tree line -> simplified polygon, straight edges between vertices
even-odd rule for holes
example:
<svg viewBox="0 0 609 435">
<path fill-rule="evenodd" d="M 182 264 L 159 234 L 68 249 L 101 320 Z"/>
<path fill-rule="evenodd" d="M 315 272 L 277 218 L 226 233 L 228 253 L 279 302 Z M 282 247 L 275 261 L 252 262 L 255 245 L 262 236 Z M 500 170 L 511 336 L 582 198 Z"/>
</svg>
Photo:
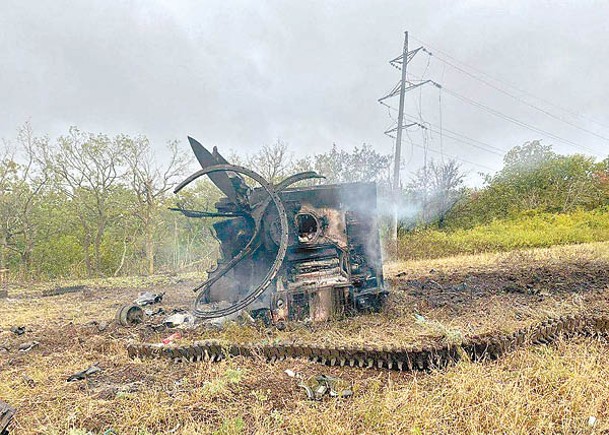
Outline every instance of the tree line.
<svg viewBox="0 0 609 435">
<path fill-rule="evenodd" d="M 56 140 L 34 134 L 30 125 L 26 124 L 19 130 L 15 140 L 4 144 L 0 165 L 0 184 L 1 194 L 0 267 L 7 268 L 22 276 L 96 276 L 146 272 L 154 273 L 158 258 L 177 267 L 192 258 L 173 255 L 168 257 L 168 243 L 178 244 L 192 236 L 196 229 L 179 227 L 171 229 L 167 206 L 168 192 L 186 171 L 188 164 L 175 143 L 169 143 L 164 153 L 167 157 L 161 162 L 155 156 L 148 140 L 144 136 L 134 137 L 119 135 L 114 137 L 84 132 L 74 127 Z M 165 238 L 164 243 L 159 243 L 159 238 Z"/>
<path fill-rule="evenodd" d="M 598 162 L 594 157 L 579 154 L 563 155 L 555 152 L 550 145 L 535 140 L 512 148 L 504 157 L 502 169 L 492 175 L 486 175 L 484 185 L 477 189 L 463 189 L 459 197 L 444 218 L 444 224 L 449 228 L 470 228 L 496 220 L 516 217 L 523 214 L 542 213 L 570 213 L 578 210 L 607 212 L 609 205 L 609 157 Z"/>
<path fill-rule="evenodd" d="M 208 180 L 202 180 L 176 197 L 172 192 L 175 185 L 196 169 L 196 162 L 188 145 L 172 142 L 162 149 L 154 148 L 146 137 L 122 135 L 114 136 L 85 132 L 75 127 L 70 128 L 67 133 L 55 139 L 35 134 L 30 124 L 25 123 L 12 141 L 4 141 L 0 156 L 0 269 L 9 269 L 11 276 L 18 279 L 48 279 L 62 277 L 88 277 L 145 274 L 205 269 L 212 265 L 217 253 L 217 243 L 211 231 L 211 219 L 189 219 L 169 209 L 178 204 L 185 208 L 211 211 L 222 194 Z M 327 176 L 327 182 L 364 181 L 378 181 L 381 185 L 389 175 L 389 157 L 379 154 L 368 145 L 364 145 L 349 153 L 334 146 L 329 152 L 295 160 L 286 144 L 279 140 L 251 155 L 229 155 L 229 161 L 251 167 L 274 183 L 299 170 L 315 170 Z"/>
<path fill-rule="evenodd" d="M 82 131 L 74 126 L 56 140 L 35 134 L 27 122 L 13 140 L 4 142 L 0 156 L 0 269 L 9 269 L 11 276 L 20 279 L 130 275 L 205 269 L 212 265 L 217 253 L 217 243 L 211 231 L 211 219 L 189 219 L 169 209 L 178 203 L 185 208 L 211 211 L 222 194 L 208 181 L 202 180 L 176 197 L 172 191 L 176 184 L 197 168 L 188 145 L 170 141 L 163 149 L 153 148 L 147 137 L 122 135 L 110 136 Z M 525 212 L 538 211 L 560 213 L 580 209 L 595 209 L 609 206 L 609 158 L 599 162 L 582 155 L 559 155 L 538 140 L 512 148 L 506 155 L 503 168 L 494 175 L 486 175 L 484 186 L 469 188 L 464 185 L 465 173 L 457 161 L 430 161 L 407 177 L 398 202 L 401 235 L 413 234 L 419 228 L 435 227 L 442 229 L 466 228 Z M 378 184 L 382 234 L 385 230 L 395 199 L 390 191 L 392 158 L 365 143 L 348 152 L 334 145 L 326 152 L 296 159 L 285 142 L 278 140 L 249 155 L 228 154 L 229 162 L 250 167 L 274 183 L 296 172 L 314 170 L 326 177 L 324 183 L 374 181 Z"/>
</svg>

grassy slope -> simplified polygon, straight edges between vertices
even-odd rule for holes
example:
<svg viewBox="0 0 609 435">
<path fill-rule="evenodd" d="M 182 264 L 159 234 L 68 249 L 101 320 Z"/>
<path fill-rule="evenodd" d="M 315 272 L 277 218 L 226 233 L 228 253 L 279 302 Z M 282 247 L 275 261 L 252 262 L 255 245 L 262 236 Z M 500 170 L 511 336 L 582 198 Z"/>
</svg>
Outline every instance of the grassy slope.
<svg viewBox="0 0 609 435">
<path fill-rule="evenodd" d="M 110 328 L 102 333 L 86 323 L 92 320 L 110 321 L 118 305 L 135 297 L 142 282 L 110 281 L 110 285 L 85 295 L 73 294 L 47 298 L 0 300 L 1 329 L 24 323 L 32 330 L 20 339 L 6 331 L 0 333 L 0 343 L 7 343 L 12 350 L 0 356 L 0 398 L 18 408 L 15 434 L 99 433 L 112 426 L 119 434 L 154 433 L 347 433 L 589 433 L 588 417 L 598 417 L 597 430 L 609 429 L 609 349 L 604 343 L 591 339 L 574 340 L 553 345 L 521 349 L 496 362 L 477 364 L 463 362 L 446 370 L 425 375 L 347 368 L 331 368 L 300 361 L 286 361 L 272 365 L 240 358 L 212 364 L 175 365 L 157 361 L 129 361 L 123 349 L 128 339 L 160 339 L 143 331 Z M 446 338 L 449 333 L 470 334 L 499 329 L 510 330 L 548 315 L 605 307 L 609 291 L 602 287 L 583 293 L 561 292 L 540 298 L 536 296 L 497 294 L 468 300 L 455 306 L 426 306 L 408 294 L 407 282 L 427 280 L 431 273 L 471 276 L 479 271 L 494 271 L 496 277 L 537 264 L 578 265 L 592 269 L 609 263 L 609 243 L 599 243 L 515 253 L 475 255 L 439 260 L 387 264 L 386 273 L 395 288 L 392 303 L 385 314 L 364 316 L 307 329 L 296 326 L 285 332 L 234 326 L 221 333 L 199 332 L 187 335 L 185 341 L 213 335 L 220 338 L 281 339 L 297 337 L 306 341 L 358 341 L 419 342 Z M 354 396 L 348 400 L 327 398 L 321 402 L 307 401 L 304 392 L 283 371 L 289 368 L 309 376 L 322 373 L 338 376 L 353 384 Z M 191 297 L 185 285 L 180 287 L 163 280 L 154 288 L 169 291 L 167 303 L 174 306 Z M 98 360 L 104 371 L 89 380 L 68 384 L 65 377 Z M 35 339 L 41 342 L 40 348 L 22 355 L 13 349 L 20 342 Z M 429 320 L 418 324 L 412 314 L 417 311 Z"/>
<path fill-rule="evenodd" d="M 464 254 L 475 254 L 485 252 L 508 251 L 516 249 L 543 247 L 579 243 L 586 243 L 609 240 L 609 212 L 601 210 L 594 211 L 579 211 L 568 214 L 552 214 L 548 213 L 524 214 L 515 218 L 495 221 L 469 229 L 458 229 L 441 231 L 436 229 L 416 230 L 400 239 L 399 254 L 402 259 L 435 258 Z"/>
</svg>

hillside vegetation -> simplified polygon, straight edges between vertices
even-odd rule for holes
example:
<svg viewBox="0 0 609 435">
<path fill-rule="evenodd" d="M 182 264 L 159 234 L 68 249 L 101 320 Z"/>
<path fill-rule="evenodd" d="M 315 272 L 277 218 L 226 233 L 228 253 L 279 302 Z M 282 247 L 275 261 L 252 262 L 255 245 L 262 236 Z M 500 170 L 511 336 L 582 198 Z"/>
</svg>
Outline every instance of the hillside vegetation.
<svg viewBox="0 0 609 435">
<path fill-rule="evenodd" d="M 609 211 L 603 208 L 589 211 L 581 210 L 570 213 L 539 213 L 531 212 L 504 219 L 496 219 L 488 223 L 475 226 L 471 228 L 454 228 L 447 230 L 435 228 L 418 228 L 400 238 L 399 243 L 400 258 L 407 259 L 436 258 L 465 254 L 507 251 L 518 249 L 582 243 L 609 240 Z"/>
<path fill-rule="evenodd" d="M 211 232 L 212 219 L 189 219 L 169 209 L 177 205 L 192 210 L 212 210 L 221 193 L 210 181 L 203 180 L 174 196 L 173 187 L 197 167 L 188 145 L 173 142 L 164 147 L 153 147 L 146 137 L 88 133 L 73 127 L 64 135 L 54 139 L 34 134 L 30 125 L 24 124 L 14 140 L 5 142 L 0 154 L 0 269 L 8 269 L 13 281 L 106 277 L 206 271 L 215 261 L 218 245 Z M 296 160 L 286 144 L 279 140 L 247 156 L 226 155 L 229 161 L 252 168 L 275 183 L 296 172 L 313 170 L 326 177 L 325 183 L 373 181 L 378 185 L 381 236 L 386 239 L 393 207 L 397 203 L 400 219 L 398 252 L 386 252 L 386 258 L 420 258 L 608 240 L 609 158 L 597 163 L 594 158 L 581 155 L 560 155 L 538 140 L 514 147 L 505 155 L 503 168 L 495 174 L 486 175 L 483 185 L 473 188 L 464 186 L 465 173 L 456 161 L 437 162 L 432 160 L 407 178 L 398 202 L 390 192 L 391 157 L 377 153 L 372 146 L 364 144 L 348 152 L 334 146 L 326 152 Z"/>
<path fill-rule="evenodd" d="M 425 189 L 411 190 L 409 194 L 422 199 L 419 211 L 408 221 L 404 222 L 398 247 L 398 257 L 408 259 L 437 257 L 468 253 L 503 251 L 532 247 L 547 247 L 555 245 L 609 240 L 609 158 L 597 163 L 593 158 L 580 155 L 565 156 L 554 153 L 550 147 L 535 141 L 514 148 L 505 155 L 503 169 L 492 176 L 487 176 L 483 187 L 475 189 L 463 188 L 432 166 L 434 182 Z"/>
</svg>

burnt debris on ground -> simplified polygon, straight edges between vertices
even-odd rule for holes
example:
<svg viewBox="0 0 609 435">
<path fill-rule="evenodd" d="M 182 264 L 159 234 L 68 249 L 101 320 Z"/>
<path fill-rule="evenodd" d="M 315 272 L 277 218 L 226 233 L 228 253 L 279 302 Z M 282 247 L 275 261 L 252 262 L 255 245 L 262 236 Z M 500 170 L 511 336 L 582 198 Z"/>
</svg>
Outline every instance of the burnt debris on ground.
<svg viewBox="0 0 609 435">
<path fill-rule="evenodd" d="M 268 364 L 262 359 L 235 358 L 215 364 L 204 362 L 195 365 L 169 364 L 128 359 L 125 345 L 130 342 L 161 343 L 177 330 L 163 325 L 157 330 L 151 326 L 162 324 L 165 316 L 190 307 L 193 282 L 187 280 L 179 283 L 150 286 L 146 289 L 154 293 L 166 292 L 162 302 L 150 308 L 154 311 L 160 308 L 167 314 L 145 315 L 144 322 L 128 328 L 119 326 L 113 317 L 123 302 L 135 300 L 142 290 L 139 286 L 107 289 L 94 288 L 88 296 L 76 292 L 49 298 L 31 298 L 0 301 L 0 314 L 7 326 L 0 334 L 0 383 L 9 387 L 2 398 L 18 411 L 13 420 L 16 433 L 42 432 L 36 421 L 47 421 L 47 427 L 62 433 L 61 420 L 76 411 L 81 426 L 98 433 L 116 425 L 116 415 L 124 415 L 126 405 L 162 400 L 181 401 L 196 397 L 197 404 L 184 405 L 195 409 L 192 419 L 221 424 L 224 415 L 214 400 L 222 390 L 222 404 L 239 402 L 243 411 L 262 403 L 265 409 L 298 411 L 307 392 L 295 382 L 286 382 L 284 370 L 289 369 L 303 374 L 304 379 L 319 375 L 321 366 L 302 360 L 287 360 Z M 222 327 L 185 328 L 166 346 L 184 346 L 199 340 L 220 340 L 270 344 L 282 341 L 298 341 L 311 344 L 331 345 L 426 346 L 487 334 L 498 329 L 508 332 L 527 327 L 549 316 L 569 315 L 585 309 L 602 312 L 608 304 L 607 273 L 609 261 L 598 258 L 569 258 L 553 261 L 499 262 L 480 271 L 466 266 L 413 272 L 399 276 L 387 274 L 393 293 L 382 312 L 318 323 L 288 322 L 283 332 L 259 322 L 250 323 L 229 322 Z M 344 367 L 323 367 L 323 375 L 344 380 L 354 390 L 349 403 L 378 388 L 379 380 L 387 378 L 394 385 L 409 384 L 412 375 Z M 531 282 L 541 287 L 541 294 L 505 291 L 505 287 L 513 280 L 522 287 Z M 68 377 L 96 363 L 104 370 L 75 382 L 65 383 Z M 26 326 L 24 336 L 11 332 L 9 325 Z M 141 425 L 158 431 L 165 429 L 151 421 Z M 553 273 L 558 278 L 555 284 L 551 279 Z M 322 400 L 333 400 L 328 394 Z"/>
</svg>

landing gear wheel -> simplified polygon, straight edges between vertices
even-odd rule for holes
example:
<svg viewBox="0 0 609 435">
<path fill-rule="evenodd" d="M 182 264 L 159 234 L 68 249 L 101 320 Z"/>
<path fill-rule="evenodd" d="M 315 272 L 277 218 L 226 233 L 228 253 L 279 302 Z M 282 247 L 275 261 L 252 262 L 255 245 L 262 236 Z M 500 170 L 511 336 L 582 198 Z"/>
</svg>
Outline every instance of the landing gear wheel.
<svg viewBox="0 0 609 435">
<path fill-rule="evenodd" d="M 142 323 L 144 320 L 144 312 L 140 306 L 131 304 L 128 304 L 121 307 L 117 312 L 116 319 L 119 324 L 123 326 L 133 326 Z"/>
</svg>

